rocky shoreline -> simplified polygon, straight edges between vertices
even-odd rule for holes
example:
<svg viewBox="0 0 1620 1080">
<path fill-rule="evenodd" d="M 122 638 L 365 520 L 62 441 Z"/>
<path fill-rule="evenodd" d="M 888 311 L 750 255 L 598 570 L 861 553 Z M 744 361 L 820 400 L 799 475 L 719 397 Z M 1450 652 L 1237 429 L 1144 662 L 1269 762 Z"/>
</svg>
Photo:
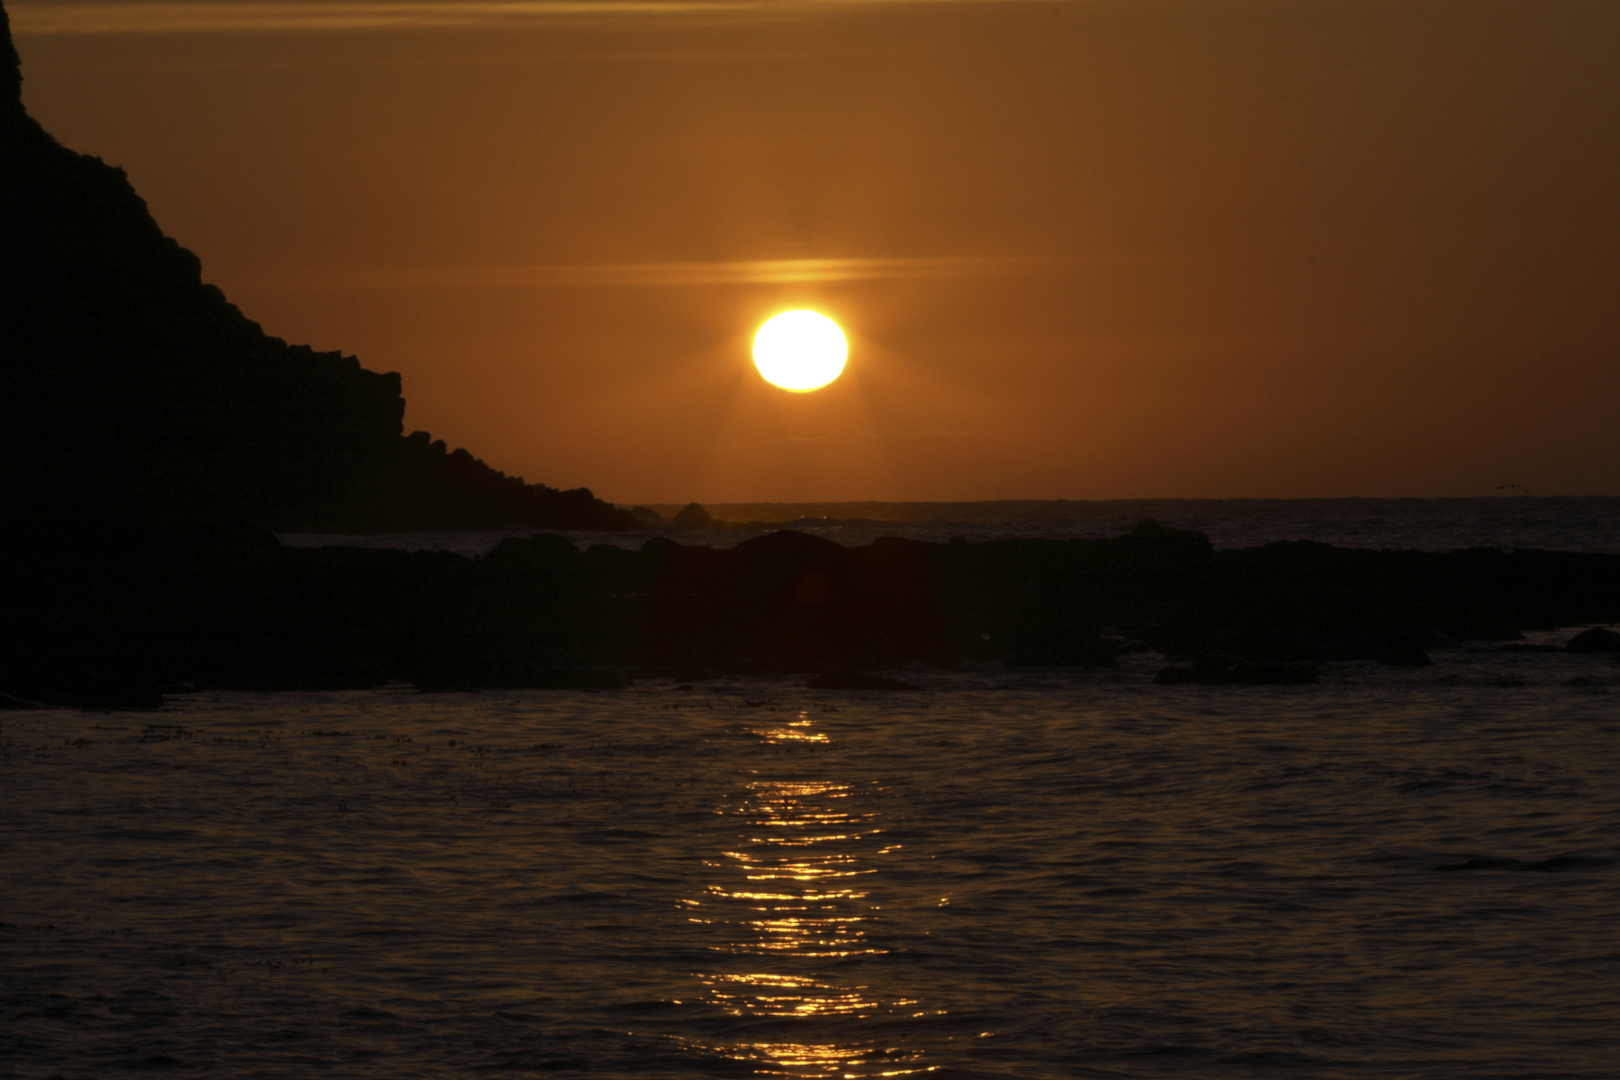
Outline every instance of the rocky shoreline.
<svg viewBox="0 0 1620 1080">
<path fill-rule="evenodd" d="M 257 531 L 133 530 L 13 536 L 4 562 L 12 614 L 5 624 L 0 690 L 16 701 L 91 707 L 160 706 L 165 688 L 327 689 L 407 681 L 427 691 L 496 688 L 612 688 L 636 677 L 891 671 L 908 667 L 1112 668 L 1127 653 L 1161 652 L 1169 663 L 1161 682 L 1283 684 L 1315 681 L 1311 665 L 1342 660 L 1425 666 L 1429 650 L 1464 641 L 1515 644 L 1524 630 L 1620 622 L 1620 556 L 1539 551 L 1368 551 L 1299 541 L 1217 552 L 1202 534 L 1145 523 L 1118 539 L 934 544 L 893 538 L 850 549 L 804 533 L 779 530 L 721 550 L 653 538 L 638 551 L 600 544 L 584 552 L 558 533 L 504 541 L 485 557 L 367 548 L 292 549 Z M 1569 644 L 1570 649 L 1615 653 L 1620 636 L 1601 630 Z"/>
</svg>

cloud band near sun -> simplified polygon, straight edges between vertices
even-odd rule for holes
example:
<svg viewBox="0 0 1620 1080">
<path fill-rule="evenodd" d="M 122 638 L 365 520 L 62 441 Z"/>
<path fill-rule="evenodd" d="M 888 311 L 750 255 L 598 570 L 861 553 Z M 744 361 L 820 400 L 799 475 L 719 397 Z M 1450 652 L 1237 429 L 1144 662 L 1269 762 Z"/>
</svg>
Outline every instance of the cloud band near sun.
<svg viewBox="0 0 1620 1080">
<path fill-rule="evenodd" d="M 870 3 L 906 3 L 918 0 L 323 0 L 91 0 L 13 0 L 7 4 L 15 31 L 27 35 L 305 31 L 400 30 L 513 25 L 582 19 L 638 19 L 727 13 L 765 15 Z M 924 2 L 954 2 L 949 0 L 919 0 Z"/>
<path fill-rule="evenodd" d="M 797 259 L 580 265 L 537 265 L 395 268 L 379 272 L 360 270 L 296 282 L 263 283 L 267 287 L 297 288 L 660 287 L 741 284 L 786 284 L 885 279 L 950 279 L 1006 276 L 1052 270 L 1068 260 L 1041 258 L 950 256 L 946 257 Z"/>
<path fill-rule="evenodd" d="M 264 0 L 174 2 L 134 0 L 127 3 L 15 0 L 9 6 L 16 31 L 23 34 L 92 34 L 371 30 L 376 29 L 429 29 L 536 22 L 592 16 L 640 16 L 751 9 L 763 6 L 754 0 L 425 0 L 418 2 L 343 0 L 328 3 Z"/>
</svg>

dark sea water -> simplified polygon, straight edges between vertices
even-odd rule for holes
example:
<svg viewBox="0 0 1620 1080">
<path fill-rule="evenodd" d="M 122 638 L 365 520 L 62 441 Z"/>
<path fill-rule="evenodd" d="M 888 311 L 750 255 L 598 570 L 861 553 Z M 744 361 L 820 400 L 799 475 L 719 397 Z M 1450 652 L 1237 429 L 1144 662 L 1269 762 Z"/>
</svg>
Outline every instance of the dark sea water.
<svg viewBox="0 0 1620 1080">
<path fill-rule="evenodd" d="M 12 1077 L 803 1077 L 1615 1077 L 1620 1055 L 1620 672 L 1612 656 L 1461 650 L 1437 652 L 1431 670 L 1329 665 L 1323 686 L 1276 688 L 1154 686 L 1151 655 L 1108 675 L 912 672 L 921 693 L 812 692 L 798 679 L 641 682 L 622 692 L 192 694 L 155 713 L 0 713 L 0 1072 Z"/>
<path fill-rule="evenodd" d="M 1516 548 L 1620 553 L 1620 498 L 1500 496 L 1462 499 L 1387 499 L 1008 501 L 968 503 L 873 503 L 715 504 L 706 508 L 727 527 L 683 530 L 672 535 L 683 543 L 727 548 L 759 534 L 759 530 L 730 527 L 751 522 L 812 532 L 851 546 L 866 544 L 881 536 L 901 536 L 941 543 L 959 535 L 974 542 L 1019 537 L 1058 538 L 1113 538 L 1146 519 L 1207 533 L 1217 548 L 1249 547 L 1278 540 L 1311 540 L 1349 547 L 1442 551 L 1481 546 L 1512 550 Z M 532 529 L 353 536 L 302 534 L 283 536 L 283 542 L 300 547 L 332 544 L 453 550 L 470 555 L 483 554 L 507 536 L 528 536 Z M 655 532 L 638 533 L 569 533 L 582 548 L 598 542 L 638 548 Z M 681 508 L 661 505 L 653 508 L 669 519 Z"/>
</svg>

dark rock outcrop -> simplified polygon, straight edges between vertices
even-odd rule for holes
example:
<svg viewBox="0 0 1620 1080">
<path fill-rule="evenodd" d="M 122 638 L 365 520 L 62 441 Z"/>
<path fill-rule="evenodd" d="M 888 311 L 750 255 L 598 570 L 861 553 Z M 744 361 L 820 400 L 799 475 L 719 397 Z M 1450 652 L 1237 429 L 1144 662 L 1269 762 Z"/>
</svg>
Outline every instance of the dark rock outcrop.
<svg viewBox="0 0 1620 1080">
<path fill-rule="evenodd" d="M 1620 653 L 1620 633 L 1607 628 L 1595 627 L 1579 633 L 1565 645 L 1566 651 L 1580 653 Z"/>
<path fill-rule="evenodd" d="M 862 548 L 846 548 L 830 540 L 790 530 L 754 537 L 728 550 L 681 546 L 661 537 L 649 542 L 638 555 L 612 555 L 627 568 L 640 564 L 628 587 L 645 595 L 637 622 L 635 645 L 642 664 L 744 670 L 758 666 L 797 669 L 901 666 L 907 659 L 950 662 L 950 632 L 940 616 L 929 544 L 888 538 Z"/>
<path fill-rule="evenodd" d="M 20 59 L 11 36 L 9 17 L 0 3 L 0 124 L 14 125 L 25 120 L 26 113 L 21 100 L 22 77 Z"/>
<path fill-rule="evenodd" d="M 1379 651 L 1376 659 L 1379 664 L 1397 667 L 1433 667 L 1433 660 L 1421 646 L 1413 642 L 1405 640 L 1387 642 Z"/>
<path fill-rule="evenodd" d="M 671 522 L 671 527 L 678 529 L 707 528 L 714 526 L 715 522 L 711 514 L 700 504 L 693 502 L 678 511 Z"/>
<path fill-rule="evenodd" d="M 1431 641 L 1516 639 L 1521 626 L 1591 625 L 1620 619 L 1620 556 L 1532 551 L 1382 552 L 1284 544 L 1219 552 L 1188 541 L 1146 546 L 1135 539 L 933 544 L 890 538 L 854 549 L 792 530 L 754 537 L 728 550 L 684 545 L 659 535 L 636 550 L 598 544 L 585 552 L 555 533 L 507 541 L 479 560 L 444 552 L 355 548 L 293 549 L 258 531 L 224 526 L 133 526 L 47 535 L 0 529 L 0 588 L 10 618 L 0 621 L 0 691 L 25 701 L 103 707 L 155 704 L 161 687 L 329 689 L 407 680 L 427 689 L 619 686 L 618 671 L 694 678 L 741 673 L 872 673 L 920 663 L 941 667 L 1098 666 L 1133 648 L 1200 658 L 1162 671 L 1158 682 L 1239 685 L 1309 684 L 1324 660 L 1375 660 L 1395 644 L 1418 650 Z"/>
<path fill-rule="evenodd" d="M 1157 672 L 1154 681 L 1162 685 L 1192 684 L 1211 685 L 1302 685 L 1319 683 L 1320 679 L 1314 672 L 1297 665 L 1274 663 L 1254 663 L 1238 657 L 1214 654 L 1200 657 L 1189 667 L 1167 666 Z"/>
<path fill-rule="evenodd" d="M 561 492 L 505 476 L 461 449 L 452 453 L 423 433 L 404 439 L 400 376 L 366 371 L 353 356 L 316 352 L 267 335 L 203 278 L 199 259 L 162 232 L 122 170 L 60 146 L 27 114 L 21 99 L 22 71 L 0 6 L 0 500 L 11 519 L 57 529 L 62 522 L 136 517 L 154 521 L 238 521 L 276 530 L 343 530 L 515 526 L 607 529 L 635 527 L 635 519 L 581 491 Z"/>
</svg>

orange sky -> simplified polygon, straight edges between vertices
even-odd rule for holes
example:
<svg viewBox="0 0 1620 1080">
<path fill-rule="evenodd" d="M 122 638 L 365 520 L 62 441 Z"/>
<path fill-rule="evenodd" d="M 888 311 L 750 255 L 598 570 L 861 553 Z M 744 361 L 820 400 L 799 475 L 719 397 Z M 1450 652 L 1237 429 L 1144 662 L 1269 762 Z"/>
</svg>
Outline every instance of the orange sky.
<svg viewBox="0 0 1620 1080">
<path fill-rule="evenodd" d="M 1512 481 L 1538 494 L 1620 494 L 1620 5 L 1610 0 L 1097 0 L 1080 3 L 706 0 L 700 3 L 344 2 L 9 2 L 32 113 L 65 144 L 124 166 L 166 230 L 201 256 L 207 276 L 272 333 L 404 374 L 408 428 L 425 428 L 530 481 L 590 488 L 612 501 L 1479 495 Z M 828 390 L 793 396 L 762 383 L 747 358 L 752 330 L 776 309 L 813 306 L 839 319 L 852 341 L 848 373 Z"/>
</svg>

